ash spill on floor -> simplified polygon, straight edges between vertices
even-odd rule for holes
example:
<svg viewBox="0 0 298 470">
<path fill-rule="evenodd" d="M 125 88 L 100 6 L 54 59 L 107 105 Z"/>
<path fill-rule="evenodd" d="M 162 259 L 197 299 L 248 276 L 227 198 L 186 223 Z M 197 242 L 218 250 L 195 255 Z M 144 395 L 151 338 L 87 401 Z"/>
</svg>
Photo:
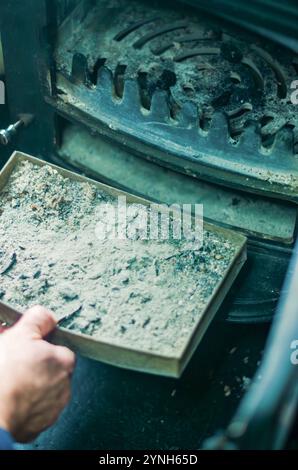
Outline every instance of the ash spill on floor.
<svg viewBox="0 0 298 470">
<path fill-rule="evenodd" d="M 134 239 L 123 240 L 97 237 L 95 231 L 98 221 L 98 211 L 108 202 L 116 205 L 117 201 L 88 183 L 73 181 L 60 175 L 57 171 L 49 166 L 40 167 L 29 162 L 22 162 L 16 167 L 0 197 L 0 299 L 22 311 L 30 305 L 43 304 L 54 311 L 58 319 L 67 314 L 63 326 L 99 339 L 135 349 L 173 357 L 178 356 L 187 343 L 211 296 L 223 277 L 235 252 L 235 246 L 220 236 L 205 231 L 203 247 L 196 249 L 185 240 L 141 240 L 136 232 Z M 139 217 L 140 207 L 134 203 L 131 207 L 133 216 L 127 223 L 127 229 Z"/>
</svg>

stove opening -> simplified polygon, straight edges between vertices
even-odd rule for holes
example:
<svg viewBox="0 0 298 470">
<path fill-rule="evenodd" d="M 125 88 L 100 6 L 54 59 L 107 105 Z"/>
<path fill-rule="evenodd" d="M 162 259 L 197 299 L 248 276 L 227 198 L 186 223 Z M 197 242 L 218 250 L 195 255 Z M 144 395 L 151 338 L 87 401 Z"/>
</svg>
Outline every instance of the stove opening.
<svg viewBox="0 0 298 470">
<path fill-rule="evenodd" d="M 296 202 L 296 190 L 298 186 L 298 117 L 290 98 L 290 84 L 297 74 L 297 59 L 291 51 L 278 46 L 266 39 L 238 29 L 182 2 L 133 0 L 88 0 L 79 2 L 68 2 L 61 14 L 54 56 L 56 73 L 55 94 L 50 99 L 60 113 L 71 115 L 77 121 L 100 133 L 119 140 L 124 139 L 131 148 L 137 148 L 141 156 L 149 152 L 158 163 L 187 174 L 217 183 Z"/>
</svg>

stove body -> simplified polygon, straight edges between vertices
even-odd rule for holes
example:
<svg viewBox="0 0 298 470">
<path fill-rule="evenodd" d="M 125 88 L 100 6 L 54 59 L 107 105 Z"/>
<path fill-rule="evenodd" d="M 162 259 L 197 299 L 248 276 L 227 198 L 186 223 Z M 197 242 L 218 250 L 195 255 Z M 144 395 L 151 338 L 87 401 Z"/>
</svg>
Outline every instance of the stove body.
<svg viewBox="0 0 298 470">
<path fill-rule="evenodd" d="M 59 424 L 37 441 L 36 446 L 59 448 L 149 448 L 193 448 L 228 422 L 260 360 L 268 329 L 266 324 L 273 316 L 296 234 L 296 211 L 298 180 L 298 128 L 297 113 L 290 99 L 290 84 L 298 75 L 297 55 L 293 50 L 243 30 L 237 26 L 180 2 L 160 2 L 112 0 L 8 1 L 0 6 L 0 26 L 4 52 L 5 74 L 10 122 L 20 113 L 35 114 L 35 123 L 19 134 L 7 152 L 16 149 L 41 157 L 149 199 L 170 203 L 204 203 L 205 217 L 212 222 L 246 233 L 249 243 L 248 262 L 181 381 L 177 382 L 122 371 L 81 359 L 75 379 L 77 383 L 74 401 Z M 112 422 L 109 432 L 103 437 L 97 420 Z M 77 406 L 85 416 L 76 430 Z M 119 403 L 119 382 L 123 389 L 123 402 Z M 85 402 L 93 404 L 87 413 Z"/>
</svg>

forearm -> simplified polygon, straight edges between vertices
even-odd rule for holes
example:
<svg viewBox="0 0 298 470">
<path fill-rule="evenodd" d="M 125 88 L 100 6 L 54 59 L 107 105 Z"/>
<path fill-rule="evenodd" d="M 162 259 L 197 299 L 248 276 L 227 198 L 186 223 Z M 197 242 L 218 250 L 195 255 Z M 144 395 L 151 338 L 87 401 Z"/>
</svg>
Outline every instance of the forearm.
<svg viewBox="0 0 298 470">
<path fill-rule="evenodd" d="M 25 313 L 17 324 L 2 334 L 0 340 L 0 449 L 13 449 L 13 440 L 22 443 L 32 441 L 43 431 L 53 424 L 58 418 L 63 409 L 69 401 L 71 390 L 71 377 L 75 364 L 75 355 L 69 350 L 61 346 L 54 346 L 43 339 L 56 327 L 56 320 L 52 313 L 40 306 L 35 306 Z"/>
</svg>

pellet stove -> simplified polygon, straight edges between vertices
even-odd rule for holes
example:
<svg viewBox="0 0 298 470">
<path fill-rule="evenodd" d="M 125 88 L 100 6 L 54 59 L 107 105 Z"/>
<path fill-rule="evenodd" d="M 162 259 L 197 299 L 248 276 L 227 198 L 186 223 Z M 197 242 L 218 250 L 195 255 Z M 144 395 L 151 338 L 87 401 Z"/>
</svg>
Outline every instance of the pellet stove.
<svg viewBox="0 0 298 470">
<path fill-rule="evenodd" d="M 129 409 L 131 389 L 136 400 L 147 394 L 147 405 L 138 406 L 140 417 L 131 428 L 126 418 L 103 396 L 97 416 L 117 416 L 123 423 L 122 432 L 127 435 L 126 448 L 160 446 L 164 448 L 198 446 L 219 427 L 225 427 L 260 359 L 268 328 L 266 324 L 274 314 L 296 235 L 298 188 L 298 113 L 290 98 L 290 86 L 298 74 L 297 38 L 291 26 L 298 14 L 294 2 L 286 2 L 279 13 L 277 2 L 271 1 L 273 30 L 280 18 L 278 34 L 270 34 L 270 23 L 265 31 L 256 19 L 262 1 L 249 9 L 256 15 L 245 15 L 245 2 L 239 2 L 240 17 L 232 10 L 227 9 L 229 2 L 210 2 L 217 10 L 212 11 L 204 1 L 68 0 L 61 1 L 9 0 L 0 4 L 0 27 L 4 53 L 5 77 L 10 121 L 15 122 L 20 113 L 34 114 L 34 122 L 26 129 L 21 130 L 10 145 L 9 151 L 16 148 L 152 200 L 169 203 L 204 203 L 205 218 L 212 222 L 245 233 L 249 242 L 248 262 L 189 369 L 181 386 L 155 378 L 136 378 L 130 373 L 109 371 L 108 367 L 81 363 L 80 375 L 101 367 L 106 390 L 117 388 L 119 381 L 123 384 Z M 98 443 L 91 439 L 84 447 L 121 447 L 122 441 L 112 435 L 106 440 L 101 436 Z M 75 421 L 72 414 L 53 433 L 56 448 L 63 426 L 73 426 Z M 156 436 L 157 422 L 167 422 L 165 431 L 154 442 L 148 434 Z M 208 365 L 203 373 L 195 370 L 202 361 L 202 356 Z M 175 416 L 181 422 L 180 430 L 171 431 Z M 86 383 L 82 388 L 80 407 L 87 398 Z M 60 445 L 82 446 L 80 438 Z M 158 389 L 163 407 L 152 396 Z M 87 377 L 97 390 L 100 380 Z M 175 390 L 182 390 L 177 402 Z M 92 431 L 99 436 L 94 422 Z M 39 446 L 47 445 L 42 437 Z"/>
</svg>

